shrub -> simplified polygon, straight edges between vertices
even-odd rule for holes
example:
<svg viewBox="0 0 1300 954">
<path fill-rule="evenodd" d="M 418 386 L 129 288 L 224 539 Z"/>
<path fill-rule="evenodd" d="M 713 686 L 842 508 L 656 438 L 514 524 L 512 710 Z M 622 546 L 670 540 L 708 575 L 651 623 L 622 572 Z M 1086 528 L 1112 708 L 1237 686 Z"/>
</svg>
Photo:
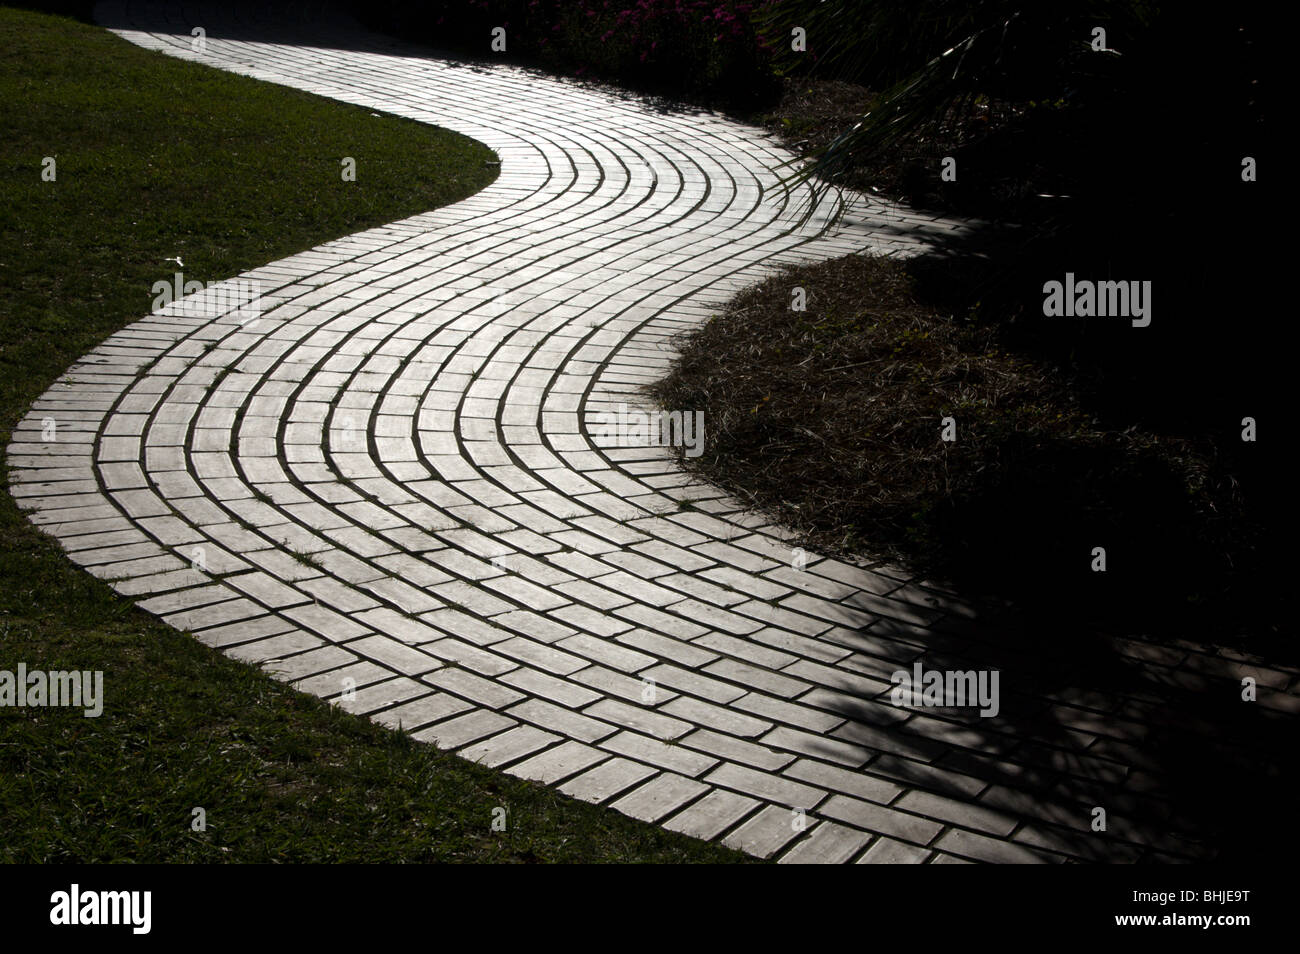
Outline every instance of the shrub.
<svg viewBox="0 0 1300 954">
<path fill-rule="evenodd" d="M 393 0 L 387 3 L 358 5 L 358 13 L 368 22 L 417 41 L 473 55 L 489 56 L 492 28 L 506 28 L 507 54 L 512 60 L 535 63 L 565 74 L 602 78 L 644 90 L 743 104 L 776 92 L 769 51 L 753 25 L 753 14 L 768 0 L 492 0 L 416 2 L 412 0 Z"/>
</svg>

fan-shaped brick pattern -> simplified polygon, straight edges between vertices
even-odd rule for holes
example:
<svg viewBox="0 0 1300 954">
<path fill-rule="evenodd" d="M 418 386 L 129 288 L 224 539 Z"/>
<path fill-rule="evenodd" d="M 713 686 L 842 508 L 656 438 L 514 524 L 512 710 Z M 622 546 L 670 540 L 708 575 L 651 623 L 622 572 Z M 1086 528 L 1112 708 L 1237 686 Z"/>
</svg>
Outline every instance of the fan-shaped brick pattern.
<svg viewBox="0 0 1300 954">
<path fill-rule="evenodd" d="M 809 221 L 777 185 L 789 156 L 768 135 L 712 114 L 663 111 L 635 99 L 514 69 L 456 66 L 351 27 L 241 21 L 224 6 L 101 4 L 97 16 L 131 42 L 224 69 L 466 133 L 499 152 L 500 178 L 470 200 L 310 249 L 238 277 L 260 285 L 260 311 L 241 313 L 223 289 L 187 297 L 127 327 L 82 359 L 42 397 L 8 447 L 13 494 L 72 559 L 178 629 L 305 690 L 503 771 L 704 839 L 789 861 L 948 862 L 1202 856 L 1203 848 L 1158 826 L 1124 820 L 1123 810 L 1106 837 L 1088 830 L 1100 785 L 1112 804 L 1145 805 L 1128 817 L 1161 818 L 1160 800 L 1129 784 L 1142 718 L 1114 716 L 1116 700 L 1071 695 L 1016 701 L 1017 686 L 1003 682 L 1004 706 L 1050 708 L 1064 731 L 1030 739 L 968 709 L 900 709 L 889 702 L 890 674 L 922 660 L 928 668 L 964 667 L 973 609 L 886 566 L 864 568 L 813 556 L 803 566 L 780 529 L 682 472 L 669 448 L 626 445 L 595 425 L 621 407 L 649 408 L 640 388 L 663 374 L 674 342 L 739 290 L 786 264 L 866 250 L 907 254 L 965 225 L 845 193 L 828 196 Z M 206 50 L 194 52 L 190 30 L 206 28 Z"/>
</svg>

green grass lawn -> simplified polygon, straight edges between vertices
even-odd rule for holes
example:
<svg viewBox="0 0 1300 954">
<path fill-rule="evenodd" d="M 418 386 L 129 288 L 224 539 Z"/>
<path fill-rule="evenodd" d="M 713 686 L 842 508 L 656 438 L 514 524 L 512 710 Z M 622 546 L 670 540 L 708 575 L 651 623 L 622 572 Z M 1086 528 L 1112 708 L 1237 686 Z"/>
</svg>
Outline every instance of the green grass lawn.
<svg viewBox="0 0 1300 954">
<path fill-rule="evenodd" d="M 471 861 L 733 861 L 743 857 L 465 762 L 294 691 L 158 623 L 66 560 L 55 543 L 30 527 L 7 493 L 0 494 L 0 668 L 104 670 L 107 706 L 99 719 L 66 709 L 0 709 L 0 861 Z M 57 375 L 108 335 L 149 312 L 152 282 L 170 278 L 179 255 L 187 279 L 212 282 L 338 237 L 459 200 L 485 187 L 496 176 L 488 148 L 460 136 L 144 51 L 100 29 L 63 19 L 0 7 L 0 442 Z M 356 158 L 356 182 L 341 181 L 340 158 Z M 506 832 L 491 832 L 492 811 L 508 808 Z M 192 809 L 206 810 L 207 831 L 191 832 Z M 56 158 L 56 181 L 41 181 L 45 156 Z"/>
</svg>

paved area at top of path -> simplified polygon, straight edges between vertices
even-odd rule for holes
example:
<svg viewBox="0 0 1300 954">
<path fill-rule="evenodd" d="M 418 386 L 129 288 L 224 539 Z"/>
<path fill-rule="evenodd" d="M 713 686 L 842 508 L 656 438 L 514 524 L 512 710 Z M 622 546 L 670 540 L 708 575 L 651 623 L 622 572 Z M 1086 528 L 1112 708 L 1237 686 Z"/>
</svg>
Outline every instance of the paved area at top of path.
<svg viewBox="0 0 1300 954">
<path fill-rule="evenodd" d="M 13 495 L 82 567 L 206 644 L 425 741 L 668 828 L 789 862 L 1196 859 L 1213 852 L 1173 816 L 1147 761 L 1154 702 L 1149 694 L 1109 695 L 1061 680 L 1026 689 L 1023 657 L 1001 650 L 972 607 L 889 566 L 864 568 L 814 556 L 800 567 L 787 535 L 716 490 L 688 479 L 665 448 L 621 446 L 592 426 L 593 415 L 647 405 L 639 390 L 669 366 L 673 339 L 776 266 L 869 249 L 906 254 L 963 225 L 856 196 L 830 195 L 807 224 L 776 185 L 787 155 L 767 134 L 711 114 L 665 111 L 636 99 L 511 68 L 456 65 L 331 22 L 292 26 L 238 19 L 221 5 L 101 4 L 97 19 L 145 48 L 463 132 L 500 153 L 501 178 L 468 201 L 329 243 L 245 274 L 261 288 L 261 316 L 212 315 L 221 288 L 192 296 L 134 323 L 86 356 L 36 403 L 9 446 Z M 972 708 L 900 708 L 890 703 L 890 674 L 899 669 L 975 669 L 995 657 L 1002 675 L 1000 715 L 984 719 Z M 1125 641 L 1119 658 L 1147 676 L 1233 682 L 1243 661 Z M 1268 671 L 1286 710 L 1294 671 Z M 1108 807 L 1108 831 L 1091 831 L 1094 806 Z M 844 223 L 828 226 L 838 202 L 850 203 Z M 193 52 L 192 28 L 205 28 L 206 49 Z"/>
</svg>

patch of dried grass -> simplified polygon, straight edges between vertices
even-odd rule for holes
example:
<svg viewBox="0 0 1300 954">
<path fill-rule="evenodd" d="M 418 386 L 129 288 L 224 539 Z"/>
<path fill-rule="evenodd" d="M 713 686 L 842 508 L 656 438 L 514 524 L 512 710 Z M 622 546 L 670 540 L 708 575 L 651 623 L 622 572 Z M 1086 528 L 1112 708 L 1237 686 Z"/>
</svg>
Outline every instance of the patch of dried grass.
<svg viewBox="0 0 1300 954">
<path fill-rule="evenodd" d="M 1107 539 L 1124 552 L 1150 558 L 1162 546 L 1184 551 L 1191 517 L 1207 500 L 1210 466 L 1202 455 L 1183 442 L 1139 430 L 1099 430 L 1059 371 L 1000 349 L 991 326 L 935 310 L 917 300 L 905 265 L 897 260 L 857 255 L 789 270 L 743 292 L 725 310 L 684 341 L 680 360 L 652 392 L 664 407 L 705 411 L 705 452 L 683 464 L 801 532 L 807 542 L 823 550 L 898 561 L 943 576 L 958 562 L 1012 546 L 998 536 L 1019 536 L 1017 553 L 1001 558 L 1004 572 L 1028 579 L 1038 572 L 1070 575 L 1089 539 Z M 791 289 L 807 289 L 807 311 L 791 311 Z M 955 418 L 957 441 L 941 440 L 941 418 Z M 1135 515 L 1151 525 L 1135 528 Z"/>
</svg>

